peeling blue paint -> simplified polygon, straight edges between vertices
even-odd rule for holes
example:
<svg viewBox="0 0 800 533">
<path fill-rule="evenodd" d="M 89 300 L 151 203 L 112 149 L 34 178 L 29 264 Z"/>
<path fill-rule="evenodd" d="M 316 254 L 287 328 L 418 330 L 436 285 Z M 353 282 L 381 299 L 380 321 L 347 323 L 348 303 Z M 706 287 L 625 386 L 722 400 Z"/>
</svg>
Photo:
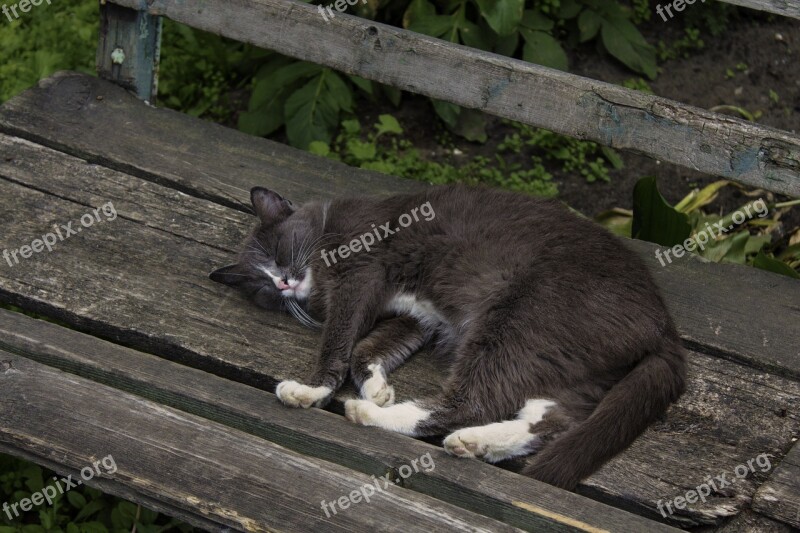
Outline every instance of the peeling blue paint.
<svg viewBox="0 0 800 533">
<path fill-rule="evenodd" d="M 510 84 L 510 80 L 504 79 L 488 88 L 488 99 L 494 99 L 498 95 Z"/>
<path fill-rule="evenodd" d="M 756 147 L 751 147 L 736 153 L 731 157 L 731 169 L 734 176 L 741 176 L 757 168 L 759 157 L 759 149 Z"/>
</svg>

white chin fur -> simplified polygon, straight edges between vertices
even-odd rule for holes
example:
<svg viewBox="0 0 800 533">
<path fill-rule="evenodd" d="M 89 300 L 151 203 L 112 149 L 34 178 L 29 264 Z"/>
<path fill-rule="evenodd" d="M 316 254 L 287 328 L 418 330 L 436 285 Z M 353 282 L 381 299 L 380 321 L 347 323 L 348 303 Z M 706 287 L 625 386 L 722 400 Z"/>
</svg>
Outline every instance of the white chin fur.
<svg viewBox="0 0 800 533">
<path fill-rule="evenodd" d="M 303 281 L 293 290 L 293 297 L 298 300 L 303 301 L 307 300 L 311 291 L 313 284 L 312 276 L 312 272 L 311 268 L 307 268 L 305 274 Z"/>
</svg>

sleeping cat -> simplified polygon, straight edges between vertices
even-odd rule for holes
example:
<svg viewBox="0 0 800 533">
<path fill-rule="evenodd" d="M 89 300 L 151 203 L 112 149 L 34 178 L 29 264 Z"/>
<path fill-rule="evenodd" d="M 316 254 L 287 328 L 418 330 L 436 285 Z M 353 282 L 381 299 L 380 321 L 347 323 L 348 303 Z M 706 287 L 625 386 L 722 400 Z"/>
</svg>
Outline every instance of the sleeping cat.
<svg viewBox="0 0 800 533">
<path fill-rule="evenodd" d="M 557 202 L 489 189 L 443 186 L 417 193 L 378 198 L 353 198 L 311 203 L 296 207 L 273 191 L 256 186 L 250 196 L 259 221 L 237 263 L 212 272 L 211 279 L 244 290 L 263 308 L 288 311 L 306 326 L 322 325 L 322 345 L 317 370 L 301 382 L 291 380 L 280 383 L 275 394 L 289 407 L 325 406 L 350 373 L 363 399 L 348 400 L 344 406 L 348 420 L 413 436 L 447 435 L 443 444 L 448 453 L 492 462 L 537 453 L 522 473 L 568 490 L 630 444 L 680 396 L 684 389 L 685 356 L 675 327 L 644 264 L 615 237 L 588 220 L 577 217 Z M 450 363 L 444 391 L 440 396 L 396 403 L 386 376 L 428 343 Z"/>
</svg>

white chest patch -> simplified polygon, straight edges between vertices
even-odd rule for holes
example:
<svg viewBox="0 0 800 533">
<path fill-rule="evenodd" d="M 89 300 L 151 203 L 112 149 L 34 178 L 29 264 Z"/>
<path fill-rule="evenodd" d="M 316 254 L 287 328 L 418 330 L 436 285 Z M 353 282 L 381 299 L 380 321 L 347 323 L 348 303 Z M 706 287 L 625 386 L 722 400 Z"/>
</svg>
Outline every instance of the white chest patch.
<svg viewBox="0 0 800 533">
<path fill-rule="evenodd" d="M 416 319 L 424 326 L 434 328 L 447 321 L 444 318 L 430 301 L 417 299 L 414 295 L 406 293 L 400 293 L 393 297 L 387 305 L 387 310 L 398 314 L 409 315 Z"/>
</svg>

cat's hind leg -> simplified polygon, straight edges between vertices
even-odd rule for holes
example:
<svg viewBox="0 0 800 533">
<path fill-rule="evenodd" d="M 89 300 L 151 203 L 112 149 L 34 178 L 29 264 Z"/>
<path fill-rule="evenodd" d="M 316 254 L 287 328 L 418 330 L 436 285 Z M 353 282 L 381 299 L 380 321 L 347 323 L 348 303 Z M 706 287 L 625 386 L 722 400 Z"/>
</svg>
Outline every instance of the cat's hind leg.
<svg viewBox="0 0 800 533">
<path fill-rule="evenodd" d="M 351 376 L 362 398 L 380 406 L 388 406 L 394 403 L 394 389 L 387 381 L 387 376 L 421 348 L 427 342 L 429 335 L 415 318 L 407 316 L 399 316 L 380 321 L 373 330 L 355 346 L 351 359 Z"/>
<path fill-rule="evenodd" d="M 500 422 L 481 426 L 469 427 L 457 430 L 445 438 L 443 444 L 446 452 L 459 457 L 478 458 L 491 463 L 531 454 L 537 451 L 558 434 L 564 431 L 572 424 L 562 415 L 555 401 L 544 399 L 531 399 L 526 402 L 525 406 L 519 411 L 515 420 Z"/>
</svg>

